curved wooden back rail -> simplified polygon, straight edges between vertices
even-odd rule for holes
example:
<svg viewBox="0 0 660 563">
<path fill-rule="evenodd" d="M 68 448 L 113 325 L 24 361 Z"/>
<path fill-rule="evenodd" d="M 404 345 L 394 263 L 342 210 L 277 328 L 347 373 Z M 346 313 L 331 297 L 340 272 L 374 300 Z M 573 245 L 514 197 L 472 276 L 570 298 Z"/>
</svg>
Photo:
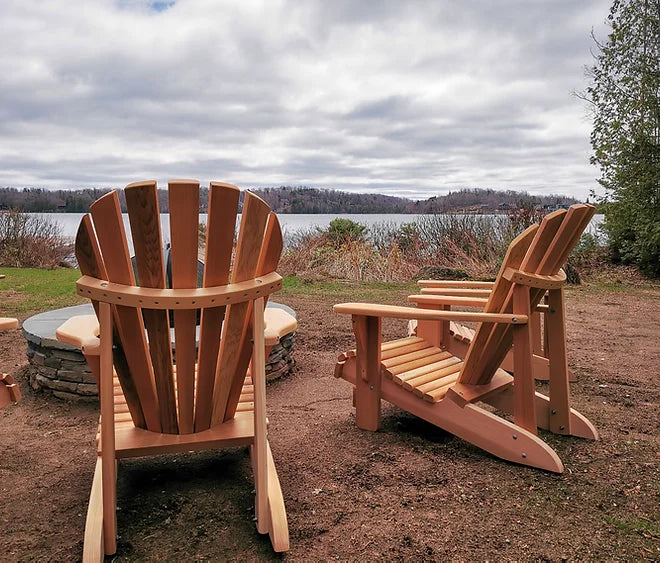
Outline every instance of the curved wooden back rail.
<svg viewBox="0 0 660 563">
<path fill-rule="evenodd" d="M 137 265 L 137 280 L 133 270 L 117 193 L 113 191 L 96 201 L 81 222 L 76 239 L 76 254 L 83 276 L 77 283 L 77 293 L 91 299 L 98 314 L 99 302 L 111 303 L 113 322 L 113 363 L 135 427 L 168 434 L 185 434 L 203 431 L 234 416 L 252 352 L 252 302 L 281 288 L 281 278 L 275 271 L 282 249 L 282 237 L 277 217 L 261 199 L 246 191 L 236 246 L 234 242 L 240 191 L 233 185 L 213 182 L 210 187 L 203 288 L 197 288 L 199 183 L 188 179 L 169 182 L 169 195 L 172 272 L 172 288 L 166 288 L 166 281 L 157 187 L 154 181 L 131 184 L 124 189 Z M 195 324 L 198 308 L 201 312 L 199 347 L 196 342 Z M 169 308 L 174 311 L 174 343 L 170 338 Z M 173 344 L 177 361 L 173 361 Z"/>
</svg>

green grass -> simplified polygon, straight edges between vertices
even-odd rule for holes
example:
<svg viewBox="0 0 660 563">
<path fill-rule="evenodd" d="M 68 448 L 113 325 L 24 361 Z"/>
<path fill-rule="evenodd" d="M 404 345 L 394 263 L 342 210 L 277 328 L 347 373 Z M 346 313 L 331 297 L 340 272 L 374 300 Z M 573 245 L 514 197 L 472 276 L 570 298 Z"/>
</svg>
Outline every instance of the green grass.
<svg viewBox="0 0 660 563">
<path fill-rule="evenodd" d="M 0 280 L 0 315 L 9 316 L 23 316 L 47 310 L 74 305 L 87 302 L 75 294 L 75 283 L 81 273 L 76 269 L 57 268 L 51 270 L 27 268 L 13 268 L 1 267 L 0 273 L 7 276 Z M 337 302 L 346 301 L 362 301 L 389 302 L 393 295 L 417 293 L 418 287 L 415 283 L 389 282 L 319 281 L 307 281 L 294 275 L 288 275 L 283 277 L 283 288 L 278 294 L 284 296 L 320 296 L 332 298 Z M 578 291 L 590 291 L 641 290 L 637 288 L 615 286 L 611 287 L 599 286 L 581 286 Z"/>
<path fill-rule="evenodd" d="M 19 316 L 79 304 L 86 301 L 75 294 L 75 281 L 81 276 L 78 269 L 57 268 L 52 270 L 29 268 L 13 268 L 1 267 L 0 273 L 7 277 L 0 280 L 0 313 L 5 316 Z"/>
<path fill-rule="evenodd" d="M 634 532 L 646 536 L 646 537 L 651 536 L 656 538 L 660 538 L 660 526 L 659 524 L 648 519 L 641 519 L 641 518 L 626 520 L 619 519 L 614 517 L 606 516 L 605 521 L 609 524 L 613 525 L 617 529 L 627 533 Z"/>
<path fill-rule="evenodd" d="M 401 282 L 366 282 L 344 281 L 318 281 L 308 282 L 293 275 L 283 276 L 283 288 L 277 295 L 308 296 L 322 296 L 351 301 L 360 300 L 385 300 L 394 292 L 416 293 L 418 289 L 417 284 L 412 282 L 405 283 Z"/>
</svg>

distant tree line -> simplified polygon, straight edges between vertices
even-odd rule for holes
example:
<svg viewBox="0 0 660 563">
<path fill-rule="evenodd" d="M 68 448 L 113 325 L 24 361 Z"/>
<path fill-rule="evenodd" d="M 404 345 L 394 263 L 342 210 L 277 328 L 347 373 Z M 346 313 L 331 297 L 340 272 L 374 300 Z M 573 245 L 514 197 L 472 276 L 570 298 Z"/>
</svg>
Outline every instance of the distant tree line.
<svg viewBox="0 0 660 563">
<path fill-rule="evenodd" d="M 573 198 L 560 195 L 536 196 L 523 191 L 484 189 L 464 189 L 418 201 L 380 194 L 352 193 L 336 190 L 305 187 L 279 186 L 251 190 L 266 201 L 275 212 L 282 213 L 330 214 L 335 213 L 397 213 L 401 214 L 466 213 L 490 213 L 525 208 L 537 208 L 550 209 L 570 205 L 578 201 Z M 0 189 L 0 209 L 16 209 L 26 212 L 54 212 L 77 213 L 87 212 L 92 202 L 111 190 L 96 188 L 69 190 L 49 190 L 38 188 L 19 189 L 9 187 Z M 159 194 L 160 211 L 164 213 L 169 213 L 167 191 L 160 189 Z M 206 211 L 208 203 L 208 187 L 200 189 L 200 211 Z M 119 194 L 122 211 L 126 211 L 123 190 Z"/>
<path fill-rule="evenodd" d="M 523 191 L 484 189 L 462 189 L 445 195 L 417 201 L 405 198 L 377 194 L 351 193 L 335 190 L 304 187 L 279 186 L 252 190 L 267 202 L 278 213 L 357 213 L 376 213 L 425 214 L 458 212 L 475 213 L 489 213 L 524 208 L 551 208 L 569 206 L 577 202 L 575 198 L 559 195 L 536 196 Z"/>
</svg>

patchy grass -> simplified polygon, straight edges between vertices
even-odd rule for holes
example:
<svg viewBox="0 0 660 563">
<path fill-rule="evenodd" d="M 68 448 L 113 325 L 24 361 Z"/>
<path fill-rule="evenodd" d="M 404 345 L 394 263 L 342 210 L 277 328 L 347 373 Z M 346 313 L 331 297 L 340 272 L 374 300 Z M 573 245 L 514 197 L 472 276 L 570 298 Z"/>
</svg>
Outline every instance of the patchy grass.
<svg viewBox="0 0 660 563">
<path fill-rule="evenodd" d="M 336 280 L 330 281 L 308 281 L 292 274 L 283 277 L 283 288 L 277 295 L 287 296 L 291 295 L 300 296 L 318 296 L 331 297 L 338 300 L 353 301 L 359 300 L 380 301 L 388 301 L 393 293 L 417 293 L 418 287 L 416 283 L 410 282 L 406 283 L 400 282 L 364 282 Z"/>
<path fill-rule="evenodd" d="M 78 269 L 59 268 L 53 269 L 19 268 L 12 268 L 2 267 L 0 273 L 7 277 L 0 280 L 0 298 L 2 302 L 0 306 L 1 315 L 22 317 L 27 315 L 46 310 L 70 306 L 87 302 L 75 294 L 75 282 L 81 275 Z"/>
<path fill-rule="evenodd" d="M 645 537 L 660 539 L 660 524 L 657 523 L 645 518 L 626 519 L 626 520 L 608 516 L 603 517 L 607 523 L 612 525 L 617 529 L 623 532 L 630 533 L 637 533 Z"/>
</svg>

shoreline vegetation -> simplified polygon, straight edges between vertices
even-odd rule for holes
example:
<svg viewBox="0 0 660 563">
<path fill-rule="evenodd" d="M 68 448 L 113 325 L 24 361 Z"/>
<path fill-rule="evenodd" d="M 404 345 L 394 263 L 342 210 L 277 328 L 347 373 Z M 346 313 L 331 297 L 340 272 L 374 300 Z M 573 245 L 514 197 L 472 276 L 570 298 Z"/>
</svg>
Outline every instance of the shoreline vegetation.
<svg viewBox="0 0 660 563">
<path fill-rule="evenodd" d="M 496 275 L 510 241 L 532 223 L 539 222 L 548 211 L 542 209 L 522 208 L 498 215 L 440 214 L 420 216 L 408 223 L 396 224 L 387 220 L 367 226 L 347 218 L 334 218 L 326 228 L 312 227 L 285 235 L 285 247 L 278 271 L 283 275 L 296 276 L 303 284 L 311 281 L 408 282 L 423 278 L 492 280 Z M 0 213 L 0 266 L 19 268 L 77 268 L 71 240 L 61 236 L 60 226 L 51 217 L 10 210 Z M 605 237 L 597 232 L 583 234 L 566 267 L 569 283 L 579 283 L 584 279 L 616 279 L 636 282 L 641 278 L 634 268 L 611 266 Z M 200 224 L 199 239 L 200 252 L 204 245 L 206 225 Z"/>
<path fill-rule="evenodd" d="M 288 234 L 285 238 L 285 248 L 279 267 L 280 274 L 297 276 L 301 282 L 331 280 L 370 282 L 408 282 L 423 278 L 491 280 L 495 278 L 509 242 L 532 223 L 539 222 L 549 211 L 566 206 L 576 200 L 559 196 L 536 197 L 523 192 L 497 192 L 493 190 L 464 190 L 421 202 L 372 194 L 352 194 L 308 188 L 291 188 L 281 187 L 256 191 L 277 211 L 284 209 L 298 213 L 312 211 L 304 205 L 314 202 L 316 212 L 331 213 L 334 205 L 342 205 L 341 212 L 359 214 L 362 206 L 369 204 L 368 211 L 378 214 L 378 201 L 382 204 L 383 221 L 368 226 L 347 218 L 334 218 L 326 228 L 313 227 Z M 0 206 L 12 204 L 12 208 L 0 212 L 0 266 L 41 268 L 76 267 L 71 241 L 62 236 L 60 226 L 50 217 L 24 211 L 51 201 L 45 198 L 63 193 L 40 190 L 15 190 L 6 188 L 0 191 Z M 584 234 L 568 261 L 566 271 L 570 283 L 579 283 L 583 280 L 622 280 L 636 282 L 642 278 L 636 268 L 614 265 L 605 235 L 600 230 Z M 67 210 L 89 205 L 86 199 L 99 197 L 105 190 L 80 190 L 67 193 Z M 404 215 L 406 210 L 420 214 L 402 225 L 387 221 L 387 208 Z M 21 199 L 2 200 L 7 195 L 22 197 L 23 210 L 16 209 Z M 200 247 L 204 245 L 205 227 L 200 224 Z M 201 199 L 202 212 L 207 202 L 207 191 Z M 163 198 L 161 208 L 165 213 L 167 200 Z M 391 207 L 396 204 L 409 207 Z M 435 206 L 437 213 L 429 212 Z"/>
</svg>

